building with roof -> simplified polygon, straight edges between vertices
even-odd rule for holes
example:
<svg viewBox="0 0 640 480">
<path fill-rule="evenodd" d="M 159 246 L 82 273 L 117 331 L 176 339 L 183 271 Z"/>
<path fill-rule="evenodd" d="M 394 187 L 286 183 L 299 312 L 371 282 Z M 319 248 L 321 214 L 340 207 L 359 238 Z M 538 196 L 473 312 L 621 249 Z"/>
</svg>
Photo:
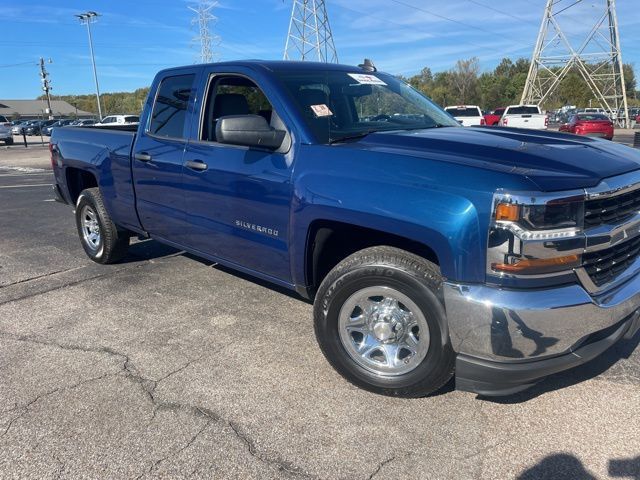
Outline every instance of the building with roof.
<svg viewBox="0 0 640 480">
<path fill-rule="evenodd" d="M 46 100 L 4 100 L 0 99 L 0 114 L 10 120 L 15 118 L 26 119 L 30 119 L 47 118 L 46 110 L 47 106 Z M 52 113 L 56 118 L 73 116 L 82 117 L 93 117 L 94 114 L 80 110 L 65 101 L 59 100 L 52 100 L 51 105 Z"/>
</svg>

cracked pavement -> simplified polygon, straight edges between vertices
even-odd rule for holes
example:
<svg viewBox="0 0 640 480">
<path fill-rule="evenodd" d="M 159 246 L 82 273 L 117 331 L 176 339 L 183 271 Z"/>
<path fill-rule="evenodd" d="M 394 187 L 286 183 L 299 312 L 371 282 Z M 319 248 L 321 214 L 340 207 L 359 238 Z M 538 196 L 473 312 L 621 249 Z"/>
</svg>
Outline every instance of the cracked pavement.
<svg viewBox="0 0 640 480">
<path fill-rule="evenodd" d="M 123 263 L 100 267 L 87 259 L 77 239 L 71 209 L 51 201 L 50 187 L 0 189 L 0 478 L 312 478 L 316 479 L 459 478 L 640 478 L 640 335 L 621 343 L 590 364 L 550 378 L 526 392 L 506 398 L 486 399 L 447 388 L 430 398 L 406 400 L 378 396 L 352 387 L 330 368 L 315 343 L 311 319 L 311 305 L 276 288 L 149 241 L 137 242 Z M 0 186 L 45 184 L 51 181 L 45 149 L 0 149 Z M 36 172 L 7 169 L 14 166 L 44 169 Z"/>
</svg>

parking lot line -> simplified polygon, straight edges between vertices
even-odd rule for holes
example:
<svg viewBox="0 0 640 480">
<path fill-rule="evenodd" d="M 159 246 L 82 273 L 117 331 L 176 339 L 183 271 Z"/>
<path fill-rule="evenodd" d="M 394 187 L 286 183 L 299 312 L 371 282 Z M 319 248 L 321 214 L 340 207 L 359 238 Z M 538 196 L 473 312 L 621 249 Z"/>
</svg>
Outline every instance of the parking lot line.
<svg viewBox="0 0 640 480">
<path fill-rule="evenodd" d="M 45 175 L 50 175 L 53 173 L 51 172 L 44 172 L 40 173 L 22 173 L 4 174 L 0 174 L 0 177 L 19 177 Z"/>
<path fill-rule="evenodd" d="M 49 186 L 49 187 L 53 184 L 49 183 L 44 183 L 42 184 L 32 184 L 18 185 L 0 186 L 0 189 L 21 188 L 24 187 L 34 187 Z"/>
</svg>

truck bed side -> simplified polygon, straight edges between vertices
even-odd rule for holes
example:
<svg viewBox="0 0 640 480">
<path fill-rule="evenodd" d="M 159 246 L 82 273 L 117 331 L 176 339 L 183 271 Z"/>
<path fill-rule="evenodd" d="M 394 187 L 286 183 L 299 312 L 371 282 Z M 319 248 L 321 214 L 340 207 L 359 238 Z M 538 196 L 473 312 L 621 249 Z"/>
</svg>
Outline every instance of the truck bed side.
<svg viewBox="0 0 640 480">
<path fill-rule="evenodd" d="M 137 133 L 126 129 L 80 128 L 66 127 L 54 130 L 50 143 L 57 157 L 53 164 L 55 179 L 63 199 L 73 205 L 82 189 L 96 186 L 100 188 L 107 211 L 122 226 L 135 231 L 140 231 L 141 227 L 135 207 L 135 191 L 132 183 L 131 166 L 131 154 Z"/>
</svg>

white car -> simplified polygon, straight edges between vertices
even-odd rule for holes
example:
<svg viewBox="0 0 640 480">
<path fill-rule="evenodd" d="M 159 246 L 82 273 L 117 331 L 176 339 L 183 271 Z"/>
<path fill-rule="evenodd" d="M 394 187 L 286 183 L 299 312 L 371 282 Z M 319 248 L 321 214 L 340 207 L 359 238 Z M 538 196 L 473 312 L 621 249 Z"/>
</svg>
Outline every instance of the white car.
<svg viewBox="0 0 640 480">
<path fill-rule="evenodd" d="M 486 124 L 481 110 L 478 106 L 472 105 L 462 105 L 460 106 L 449 106 L 445 107 L 445 111 L 451 115 L 464 126 L 481 126 Z"/>
<path fill-rule="evenodd" d="M 131 115 L 109 115 L 111 116 L 104 117 L 101 122 L 95 124 L 95 126 L 104 126 L 127 125 L 135 125 L 139 124 L 139 116 Z"/>
<path fill-rule="evenodd" d="M 0 141 L 4 141 L 7 146 L 13 144 L 13 140 L 12 127 L 11 123 L 8 121 L 6 117 L 0 115 Z"/>
<path fill-rule="evenodd" d="M 548 129 L 548 116 L 542 113 L 538 105 L 512 105 L 507 107 L 499 122 L 499 126 L 516 128 L 520 128 L 544 130 Z"/>
</svg>

